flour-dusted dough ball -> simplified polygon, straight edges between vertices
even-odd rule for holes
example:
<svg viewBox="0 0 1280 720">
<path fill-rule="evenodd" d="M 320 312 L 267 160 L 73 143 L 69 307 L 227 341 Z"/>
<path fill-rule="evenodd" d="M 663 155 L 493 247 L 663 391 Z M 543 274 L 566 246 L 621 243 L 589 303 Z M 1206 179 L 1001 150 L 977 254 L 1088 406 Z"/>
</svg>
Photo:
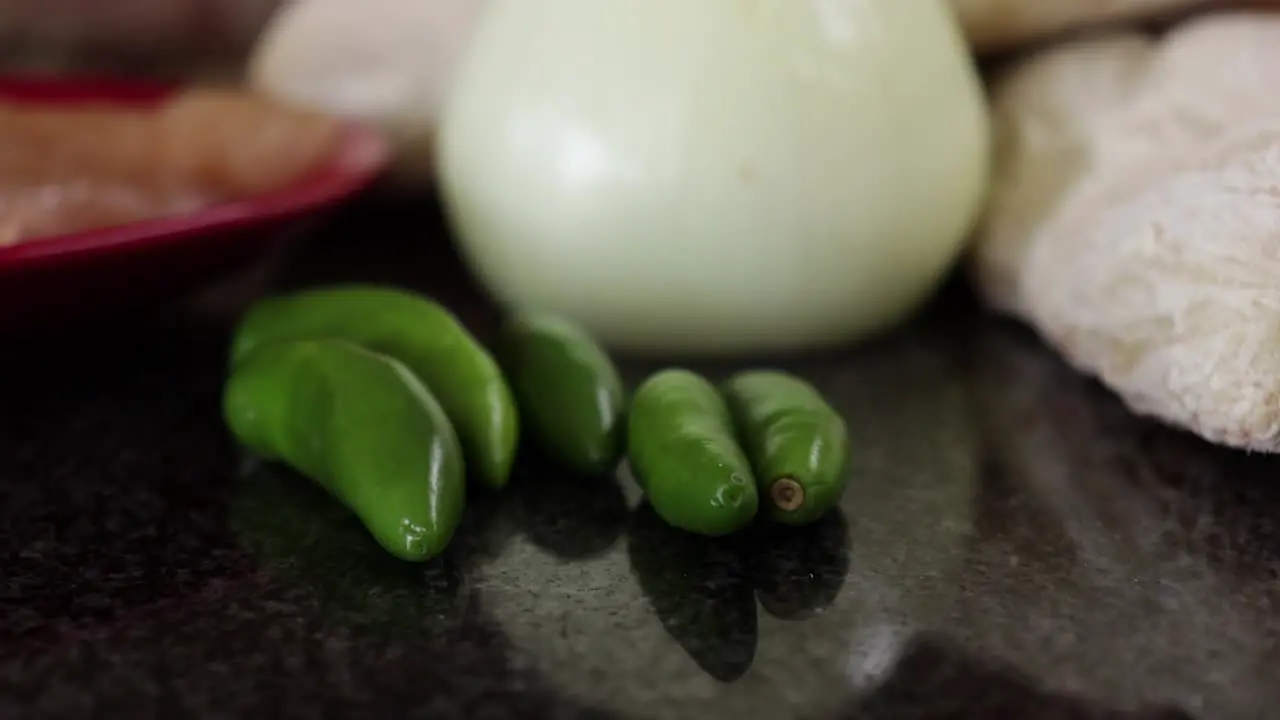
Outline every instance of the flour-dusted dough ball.
<svg viewBox="0 0 1280 720">
<path fill-rule="evenodd" d="M 1096 375 L 1135 409 L 1191 430 L 1212 441 L 1250 449 L 1280 451 L 1280 241 L 1280 96 L 1267 80 L 1280 65 L 1280 14 L 1236 13 L 1204 18 L 1180 27 L 1155 44 L 1130 36 L 1089 41 L 1049 51 L 1013 70 L 993 91 L 998 157 L 993 195 L 975 247 L 974 274 L 984 295 L 995 306 L 1029 321 L 1079 369 Z"/>
<path fill-rule="evenodd" d="M 282 6 L 265 28 L 249 63 L 249 81 L 255 87 L 281 99 L 338 116 L 370 122 L 389 134 L 397 148 L 397 170 L 405 177 L 422 181 L 432 174 L 432 148 L 436 126 L 458 62 L 473 34 L 472 30 L 487 0 L 296 0 Z"/>
<path fill-rule="evenodd" d="M 1097 158 L 1092 138 L 1144 76 L 1152 51 L 1150 40 L 1136 35 L 1116 35 L 1047 51 L 1024 63 L 1000 83 L 992 105 L 997 138 L 992 186 L 982 230 L 982 250 L 976 257 L 975 268 L 987 297 L 998 307 L 1015 312 L 1020 305 L 1018 292 L 1021 261 L 1032 233 L 1063 203 L 1070 190 L 1095 173 L 1101 158 Z"/>
</svg>

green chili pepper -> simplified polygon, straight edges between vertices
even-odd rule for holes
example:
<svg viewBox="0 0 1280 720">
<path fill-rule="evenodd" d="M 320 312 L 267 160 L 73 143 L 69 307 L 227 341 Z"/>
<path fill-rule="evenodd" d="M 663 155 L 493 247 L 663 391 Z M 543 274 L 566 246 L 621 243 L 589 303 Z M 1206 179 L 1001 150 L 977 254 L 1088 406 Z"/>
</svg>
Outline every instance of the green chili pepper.
<svg viewBox="0 0 1280 720">
<path fill-rule="evenodd" d="M 632 403 L 628 430 L 630 465 L 656 513 L 670 525 L 699 535 L 716 536 L 731 533 L 749 524 L 758 509 L 757 487 L 748 462 L 736 440 L 728 411 L 717 389 L 703 378 L 687 370 L 671 369 L 652 375 L 636 391 Z"/>
<path fill-rule="evenodd" d="M 625 398 L 623 383 L 616 367 L 605 351 L 582 330 L 567 320 L 546 316 L 523 316 L 512 320 L 505 327 L 496 346 L 496 353 L 511 385 L 523 418 L 522 425 L 535 436 L 550 457 L 582 475 L 599 475 L 613 471 L 623 453 Z"/>
<path fill-rule="evenodd" d="M 735 375 L 724 386 L 724 394 L 741 441 L 751 462 L 762 495 L 766 496 L 767 514 L 773 519 L 786 524 L 801 525 L 813 522 L 840 500 L 848 481 L 847 469 L 849 457 L 848 437 L 844 421 L 811 384 L 789 374 L 773 371 L 749 371 Z"/>
<path fill-rule="evenodd" d="M 402 364 L 341 340 L 319 340 L 278 344 L 262 349 L 240 362 L 224 390 L 224 419 L 242 445 L 268 458 L 280 460 L 315 481 L 358 516 L 375 539 L 390 553 L 405 560 L 424 561 L 442 553 L 460 522 L 465 502 L 465 471 L 458 439 L 442 408 L 418 378 Z"/>
<path fill-rule="evenodd" d="M 251 309 L 242 322 L 233 343 L 232 363 L 239 363 L 262 346 L 286 341 L 330 338 L 347 340 L 405 363 L 430 389 L 455 425 L 466 455 L 469 471 L 484 484 L 495 489 L 506 486 L 518 441 L 518 418 L 514 399 L 494 359 L 448 310 L 433 301 L 403 290 L 365 285 L 348 285 L 308 291 L 264 300 Z"/>
</svg>

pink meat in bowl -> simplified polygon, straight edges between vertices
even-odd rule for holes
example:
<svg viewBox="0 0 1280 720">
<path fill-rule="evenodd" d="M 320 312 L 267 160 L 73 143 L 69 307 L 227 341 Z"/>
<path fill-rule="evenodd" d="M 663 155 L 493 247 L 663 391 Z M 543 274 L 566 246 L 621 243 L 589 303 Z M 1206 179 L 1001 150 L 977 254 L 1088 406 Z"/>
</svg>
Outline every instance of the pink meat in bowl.
<svg viewBox="0 0 1280 720">
<path fill-rule="evenodd" d="M 374 130 L 355 124 L 342 124 L 321 158 L 285 183 L 249 194 L 215 201 L 186 210 L 181 192 L 176 193 L 171 211 L 149 217 L 65 233 L 31 238 L 0 246 L 0 329 L 9 330 L 45 327 L 176 296 L 243 269 L 278 245 L 279 241 L 365 189 L 382 173 L 390 159 L 389 146 Z M 42 109 L 107 107 L 149 111 L 163 107 L 181 88 L 121 80 L 0 77 L 0 103 L 7 108 Z M 179 133 L 137 143 L 137 154 L 153 153 L 161 144 L 230 142 L 234 139 L 213 137 L 226 128 L 211 127 L 208 131 Z M 107 157 L 114 151 L 122 167 L 132 161 L 128 143 L 116 143 L 123 148 L 97 148 L 86 138 L 88 152 Z M 178 169 L 194 173 L 231 172 L 208 167 L 216 149 Z M 225 164 L 234 170 L 236 147 L 230 143 Z M 0 212 L 0 233 L 13 224 L 14 212 L 7 218 Z M 122 206 L 129 204 L 125 192 L 111 200 Z M 0 182 L 6 167 L 4 158 L 0 158 Z"/>
</svg>

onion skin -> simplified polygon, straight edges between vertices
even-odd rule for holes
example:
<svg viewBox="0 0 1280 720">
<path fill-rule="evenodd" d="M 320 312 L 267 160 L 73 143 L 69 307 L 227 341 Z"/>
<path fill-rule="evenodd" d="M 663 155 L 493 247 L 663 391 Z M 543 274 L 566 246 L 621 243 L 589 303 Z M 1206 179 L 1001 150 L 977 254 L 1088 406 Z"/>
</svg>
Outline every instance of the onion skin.
<svg viewBox="0 0 1280 720">
<path fill-rule="evenodd" d="M 444 202 L 464 256 L 491 293 L 506 305 L 569 316 L 613 349 L 644 353 L 714 355 L 805 350 L 864 338 L 898 324 L 929 297 L 954 263 L 985 195 L 989 161 L 989 121 L 979 79 L 949 6 L 935 0 L 610 0 L 492 0 L 461 63 L 440 127 L 437 163 Z"/>
</svg>

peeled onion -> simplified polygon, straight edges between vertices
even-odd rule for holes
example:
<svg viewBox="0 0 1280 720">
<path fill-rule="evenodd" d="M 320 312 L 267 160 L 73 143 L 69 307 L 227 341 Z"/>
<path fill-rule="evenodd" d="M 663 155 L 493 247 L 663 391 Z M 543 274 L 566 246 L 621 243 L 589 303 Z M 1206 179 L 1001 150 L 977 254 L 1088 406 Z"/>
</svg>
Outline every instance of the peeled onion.
<svg viewBox="0 0 1280 720">
<path fill-rule="evenodd" d="M 465 257 L 493 294 L 507 304 L 568 315 L 616 348 L 637 351 L 708 353 L 796 350 L 861 338 L 899 323 L 928 297 L 954 263 L 983 199 L 988 174 L 989 126 L 980 83 L 949 6 L 937 0 L 555 0 L 491 0 L 464 55 L 439 127 L 437 167 L 445 202 Z"/>
</svg>

